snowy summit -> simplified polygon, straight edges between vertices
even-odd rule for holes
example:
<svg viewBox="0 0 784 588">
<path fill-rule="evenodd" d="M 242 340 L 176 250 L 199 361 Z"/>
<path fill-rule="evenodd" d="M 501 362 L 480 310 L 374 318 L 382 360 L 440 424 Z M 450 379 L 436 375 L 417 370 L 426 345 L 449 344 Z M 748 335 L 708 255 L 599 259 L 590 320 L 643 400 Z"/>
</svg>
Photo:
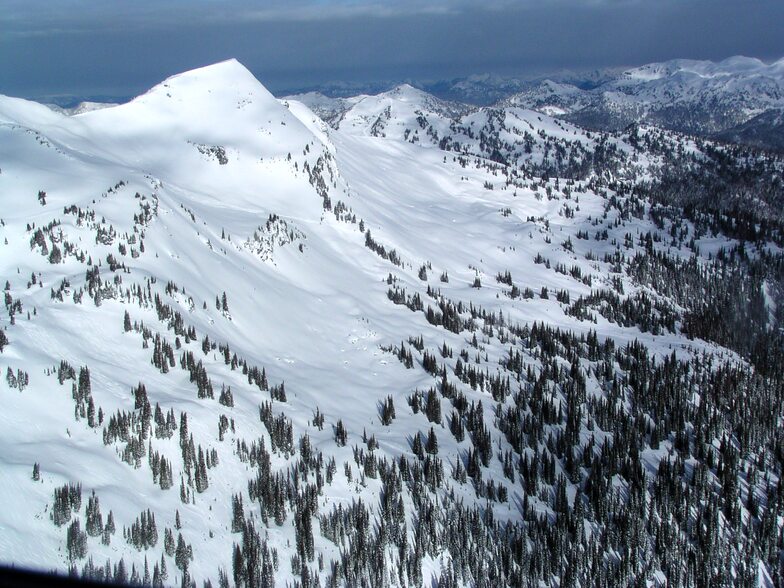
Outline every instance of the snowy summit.
<svg viewBox="0 0 784 588">
<path fill-rule="evenodd" d="M 611 83 L 601 93 L 645 111 L 634 124 L 613 132 L 579 127 L 569 116 L 575 104 L 592 109 L 587 92 L 552 81 L 535 92 L 484 108 L 448 102 L 406 85 L 375 96 L 332 99 L 316 93 L 277 99 L 236 59 L 173 76 L 126 104 L 62 113 L 26 100 L 0 96 L 0 271 L 6 312 L 0 317 L 0 559 L 18 565 L 102 580 L 175 586 L 522 586 L 645 582 L 700 585 L 781 582 L 783 280 L 781 199 L 784 162 L 776 155 L 658 128 L 647 96 L 719 76 L 709 64 L 638 68 Z M 737 60 L 721 65 L 733 75 L 781 69 Z M 769 74 L 741 86 L 755 93 Z M 630 80 L 645 81 L 645 91 L 629 90 Z"/>
</svg>

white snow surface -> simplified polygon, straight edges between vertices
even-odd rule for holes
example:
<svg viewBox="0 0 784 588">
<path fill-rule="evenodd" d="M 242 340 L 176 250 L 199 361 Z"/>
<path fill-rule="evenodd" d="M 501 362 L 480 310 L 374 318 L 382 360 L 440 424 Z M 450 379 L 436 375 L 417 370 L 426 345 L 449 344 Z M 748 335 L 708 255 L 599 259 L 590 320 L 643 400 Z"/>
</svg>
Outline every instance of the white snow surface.
<svg viewBox="0 0 784 588">
<path fill-rule="evenodd" d="M 679 59 L 658 63 L 652 63 L 620 72 L 595 87 L 583 89 L 569 83 L 556 83 L 550 80 L 545 80 L 503 100 L 501 104 L 522 106 L 561 116 L 599 109 L 618 115 L 626 113 L 629 118 L 639 120 L 662 111 L 665 121 L 689 112 L 694 117 L 698 113 L 706 120 L 688 123 L 709 132 L 715 132 L 744 122 L 765 111 L 784 109 L 784 58 L 769 64 L 755 58 L 735 56 L 719 62 Z"/>
<path fill-rule="evenodd" d="M 496 170 L 471 163 L 467 167 L 429 142 L 401 140 L 421 114 L 437 129 L 447 131 L 449 107 L 405 85 L 381 96 L 350 99 L 337 129 L 328 126 L 312 111 L 333 106 L 320 96 L 278 101 L 235 59 L 175 76 L 128 103 L 69 116 L 28 101 L 0 96 L 0 273 L 23 308 L 12 326 L 7 315 L 0 317 L 10 343 L 0 355 L 0 370 L 27 371 L 30 385 L 21 392 L 0 381 L 0 471 L 3 508 L 0 512 L 0 560 L 22 566 L 66 570 L 65 531 L 50 521 L 53 490 L 67 481 L 82 483 L 84 500 L 95 490 L 105 516 L 112 510 L 119 530 L 108 547 L 90 537 L 89 550 L 97 564 L 123 557 L 128 567 L 159 560 L 164 527 L 172 527 L 179 508 L 185 540 L 193 546 L 192 574 L 198 583 L 232 567 L 231 496 L 245 492 L 253 471 L 234 454 L 235 440 L 265 437 L 257 406 L 268 397 L 226 364 L 217 349 L 204 356 L 200 343 L 204 335 L 265 370 L 272 385 L 285 381 L 289 402 L 275 404 L 294 421 L 295 438 L 306 431 L 324 455 L 353 463 L 351 447 L 366 432 L 376 434 L 382 455 L 410 454 L 407 435 L 430 428 L 423 414 L 413 414 L 404 399 L 414 388 L 427 389 L 434 379 L 421 369 L 408 370 L 382 347 L 422 334 L 428 347 L 468 348 L 469 337 L 429 325 L 422 315 L 388 301 L 386 278 L 391 272 L 412 295 L 430 285 L 449 298 L 503 313 L 507 321 L 546 323 L 625 342 L 639 339 L 659 354 L 716 348 L 675 335 L 656 336 L 606 322 L 584 323 L 566 315 L 555 298 L 539 299 L 540 289 L 569 290 L 573 299 L 592 290 L 586 284 L 532 261 L 537 254 L 595 275 L 594 287 L 608 279 L 607 264 L 584 258 L 591 250 L 597 259 L 615 250 L 610 241 L 578 240 L 575 234 L 604 212 L 604 195 L 582 192 L 573 218 L 563 215 L 564 205 L 575 208 L 575 200 L 543 197 L 544 189 L 507 187 Z M 69 380 L 62 386 L 51 372 L 62 360 L 91 369 L 93 398 L 106 415 L 133 408 L 132 387 L 144 381 L 151 403 L 187 416 L 196 443 L 217 450 L 219 465 L 210 470 L 210 487 L 185 505 L 178 495 L 181 460 L 176 436 L 152 444 L 175 465 L 174 487 L 165 492 L 153 483 L 146 457 L 137 469 L 119 459 L 119 445 L 102 443 L 101 430 L 75 420 Z M 126 296 L 126 288 L 150 286 L 197 331 L 198 339 L 181 346 L 203 360 L 217 394 L 223 383 L 234 390 L 233 409 L 199 397 L 179 365 L 164 374 L 152 365 L 140 333 L 123 331 L 123 312 L 174 344 L 174 335 L 157 317 L 154 307 Z M 119 286 L 98 306 L 86 294 L 81 303 L 73 302 L 89 267 L 71 254 L 55 265 L 29 245 L 34 231 L 56 220 L 49 246 L 67 242 L 100 264 L 100 278 Z M 508 109 L 507 124 L 558 135 L 589 145 L 594 141 L 581 130 L 532 111 Z M 140 552 L 123 540 L 121 531 L 148 507 L 155 512 L 161 543 L 150 552 Z M 364 486 L 346 480 L 340 470 L 319 500 L 325 506 L 378 495 L 378 479 Z M 280 586 L 293 579 L 287 564 L 293 534 L 290 518 L 283 527 L 269 526 L 268 539 L 281 552 Z M 509 299 L 494 276 L 509 269 L 518 285 L 538 292 L 534 300 Z M 395 266 L 365 247 L 359 219 L 378 242 L 397 251 L 404 266 Z M 377 402 L 393 395 L 398 415 L 392 426 L 380 427 Z M 446 430 L 439 438 L 442 456 L 451 464 L 460 447 Z M 335 447 L 331 428 L 339 418 L 348 426 L 349 446 Z M 488 340 L 486 366 L 493 372 L 506 348 Z M 323 195 L 350 208 L 348 222 L 323 208 Z M 611 239 L 651 229 L 643 223 L 610 229 Z M 236 429 L 218 441 L 218 415 L 233 418 Z M 497 520 L 520 516 L 515 506 L 495 505 Z M 82 221 L 64 209 L 73 205 L 95 213 L 94 220 Z M 318 168 L 324 185 L 320 196 L 306 171 Z M 311 422 L 317 406 L 328 424 L 320 431 Z M 216 310 L 215 298 L 226 291 L 229 311 Z M 418 267 L 429 262 L 428 285 L 417 277 Z M 147 205 L 152 213 L 146 224 L 133 222 Z M 178 584 L 178 571 L 169 559 L 169 583 Z M 466 388 L 468 398 L 487 400 L 488 394 Z M 128 269 L 109 271 L 109 254 Z M 30 471 L 40 462 L 42 480 L 33 483 Z M 66 279 L 63 302 L 51 297 Z M 114 232 L 111 242 L 98 242 L 97 233 Z M 482 126 L 487 113 L 468 114 Z M 568 237 L 574 242 L 574 253 L 561 247 Z M 169 280 L 181 291 L 164 293 Z M 327 553 L 331 543 L 316 537 Z M 483 287 L 470 287 L 478 275 Z M 438 281 L 448 271 L 449 283 Z"/>
</svg>

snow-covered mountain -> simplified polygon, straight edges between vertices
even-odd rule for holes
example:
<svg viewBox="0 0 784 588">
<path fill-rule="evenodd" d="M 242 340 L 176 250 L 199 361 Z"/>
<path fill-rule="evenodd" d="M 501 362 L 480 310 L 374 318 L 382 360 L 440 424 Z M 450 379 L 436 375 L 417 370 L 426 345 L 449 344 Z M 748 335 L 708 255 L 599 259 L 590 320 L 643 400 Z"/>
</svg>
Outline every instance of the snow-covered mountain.
<svg viewBox="0 0 784 588">
<path fill-rule="evenodd" d="M 602 130 L 619 130 L 635 123 L 651 124 L 663 128 L 767 148 L 781 150 L 780 130 L 774 123 L 784 110 L 784 58 L 768 65 L 759 59 L 737 56 L 717 62 L 680 59 L 628 69 L 614 68 L 583 72 L 557 72 L 545 77 L 524 79 L 485 74 L 445 81 L 418 83 L 419 91 L 405 83 L 373 96 L 363 93 L 353 96 L 345 89 L 326 86 L 321 92 L 317 90 L 286 97 L 304 103 L 329 124 L 336 126 L 344 114 L 359 102 L 366 102 L 365 107 L 375 105 L 399 93 L 423 92 L 427 97 L 420 102 L 439 100 L 454 114 L 491 106 L 502 108 L 510 106 L 533 110 L 568 120 L 585 127 Z"/>
<path fill-rule="evenodd" d="M 420 129 L 433 124 L 439 125 L 447 124 L 457 117 L 475 109 L 467 105 L 443 101 L 428 93 L 407 84 L 402 84 L 388 91 L 374 95 L 360 95 L 350 98 L 331 98 L 315 92 L 286 97 L 286 99 L 301 102 L 335 128 L 340 128 L 354 134 L 369 134 L 373 136 L 386 136 L 390 133 L 397 139 L 403 138 L 404 130 L 410 127 L 409 123 L 417 119 Z"/>
<path fill-rule="evenodd" d="M 488 586 L 754 582 L 771 586 L 781 581 L 782 474 L 782 327 L 784 303 L 781 160 L 640 125 L 619 133 L 591 132 L 533 110 L 516 107 L 464 108 L 404 85 L 378 95 L 336 100 L 312 94 L 276 100 L 241 64 L 232 60 L 172 77 L 129 103 L 70 115 L 27 101 L 0 96 L 0 265 L 6 313 L 0 320 L 0 476 L 5 508 L 0 511 L 0 561 L 127 583 L 254 585 Z"/>
<path fill-rule="evenodd" d="M 769 65 L 755 58 L 733 57 L 717 63 L 709 61 L 679 60 L 650 64 L 626 70 L 594 87 L 583 89 L 572 83 L 560 83 L 544 80 L 504 100 L 503 104 L 527 107 L 560 115 L 574 122 L 598 128 L 622 128 L 634 122 L 644 122 L 671 129 L 703 135 L 721 133 L 742 125 L 767 112 L 784 110 L 784 58 Z"/>
</svg>

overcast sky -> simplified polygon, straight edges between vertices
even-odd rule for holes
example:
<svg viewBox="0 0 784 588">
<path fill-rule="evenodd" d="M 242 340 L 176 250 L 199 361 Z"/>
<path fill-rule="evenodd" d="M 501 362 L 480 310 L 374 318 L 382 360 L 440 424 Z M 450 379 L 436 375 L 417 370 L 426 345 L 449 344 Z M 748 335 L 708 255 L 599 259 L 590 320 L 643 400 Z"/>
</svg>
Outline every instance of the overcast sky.
<svg viewBox="0 0 784 588">
<path fill-rule="evenodd" d="M 125 96 L 138 94 L 171 74 L 232 57 L 240 59 L 273 93 L 330 81 L 435 80 L 481 73 L 522 76 L 553 70 L 640 64 L 674 58 L 720 59 L 739 54 L 770 60 L 784 57 L 784 0 L 459 0 L 400 0 L 385 2 L 370 0 L 299 0 L 256 2 L 241 0 L 0 0 L 0 93 L 25 97 L 106 95 Z"/>
</svg>

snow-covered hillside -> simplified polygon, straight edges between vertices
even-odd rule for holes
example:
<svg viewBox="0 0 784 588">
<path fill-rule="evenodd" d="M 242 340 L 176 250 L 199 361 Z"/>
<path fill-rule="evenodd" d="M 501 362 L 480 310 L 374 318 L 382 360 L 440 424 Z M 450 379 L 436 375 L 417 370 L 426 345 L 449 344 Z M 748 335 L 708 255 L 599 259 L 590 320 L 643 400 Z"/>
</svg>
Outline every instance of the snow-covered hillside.
<svg viewBox="0 0 784 588">
<path fill-rule="evenodd" d="M 450 80 L 415 83 L 420 91 L 405 83 L 373 96 L 367 95 L 393 86 L 393 82 L 356 87 L 355 91 L 337 84 L 286 97 L 304 103 L 329 124 L 337 127 L 344 114 L 361 102 L 371 108 L 386 100 L 395 102 L 395 94 L 425 91 L 429 98 L 420 99 L 423 106 L 438 100 L 451 111 L 450 116 L 489 106 L 530 109 L 590 128 L 605 130 L 620 130 L 634 123 L 645 123 L 672 130 L 780 151 L 782 147 L 780 127 L 770 122 L 784 113 L 784 58 L 769 64 L 755 58 L 736 56 L 718 62 L 680 59 L 628 68 L 614 68 L 577 72 L 563 71 L 532 78 L 516 78 L 485 74 Z"/>
<path fill-rule="evenodd" d="M 725 132 L 747 123 L 763 113 L 784 111 L 784 59 L 768 64 L 756 59 L 737 56 L 718 62 L 686 60 L 682 59 L 650 64 L 620 72 L 598 85 L 582 88 L 576 83 L 557 83 L 548 79 L 535 83 L 504 100 L 502 104 L 526 107 L 564 116 L 572 121 L 600 128 L 622 128 L 631 123 L 644 121 L 667 128 L 703 135 Z M 769 145 L 766 141 L 757 136 L 756 144 Z"/>
<path fill-rule="evenodd" d="M 782 232 L 775 216 L 782 162 L 641 126 L 613 135 L 588 131 L 540 113 L 516 107 L 465 109 L 404 85 L 384 94 L 336 101 L 312 94 L 278 101 L 240 64 L 231 60 L 170 78 L 127 104 L 68 115 L 28 101 L 0 96 L 0 265 L 6 312 L 0 320 L 0 477 L 5 509 L 0 510 L 0 562 L 160 586 L 211 581 L 213 585 L 479 586 L 653 582 L 780 581 L 782 380 L 778 335 L 782 320 Z M 760 169 L 767 187 L 745 217 L 730 218 L 728 202 L 744 195 L 727 179 L 725 208 L 684 207 L 651 190 L 660 183 L 677 194 L 664 170 L 676 159 L 693 173 L 730 170 L 745 181 Z"/>
<path fill-rule="evenodd" d="M 426 92 L 404 84 L 377 95 L 360 95 L 350 98 L 330 98 L 316 92 L 291 96 L 285 99 L 303 103 L 332 126 L 354 134 L 366 134 L 405 140 L 414 139 L 404 134 L 406 129 L 412 129 L 411 121 L 417 121 L 417 125 L 422 128 L 435 124 L 443 132 L 447 129 L 451 120 L 474 109 L 466 105 L 442 101 Z"/>
</svg>

